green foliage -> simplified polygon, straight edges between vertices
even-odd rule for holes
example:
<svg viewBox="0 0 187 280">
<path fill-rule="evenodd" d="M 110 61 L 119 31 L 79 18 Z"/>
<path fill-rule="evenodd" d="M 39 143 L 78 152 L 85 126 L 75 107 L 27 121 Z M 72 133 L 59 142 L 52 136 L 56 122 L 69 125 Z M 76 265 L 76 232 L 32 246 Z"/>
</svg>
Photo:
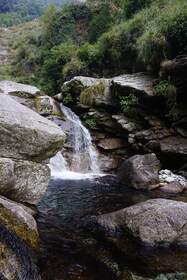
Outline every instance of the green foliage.
<svg viewBox="0 0 187 280">
<path fill-rule="evenodd" d="M 26 79 L 28 74 L 32 76 L 31 80 L 38 83 L 37 86 L 41 85 L 44 90 L 51 94 L 60 90 L 61 85 L 64 81 L 82 73 L 102 75 L 112 75 L 126 70 L 132 73 L 136 68 L 137 62 L 141 64 L 141 68 L 148 66 L 157 73 L 163 60 L 172 59 L 179 54 L 185 54 L 187 50 L 187 4 L 186 0 L 116 0 L 110 1 L 82 3 L 66 5 L 59 9 L 52 5 L 46 10 L 42 19 L 43 25 L 36 31 L 24 32 L 14 45 L 17 50 L 17 56 L 14 66 L 15 71 L 22 77 Z M 95 92 L 89 93 L 89 89 L 85 89 L 81 97 L 81 102 L 90 106 L 95 102 Z M 10 9 L 5 7 L 6 1 L 3 0 L 3 9 L 10 13 Z M 125 21 L 123 11 L 126 15 Z M 30 0 L 24 2 L 28 4 Z M 43 0 L 43 3 L 49 0 Z M 90 41 L 86 42 L 86 38 Z"/>
<path fill-rule="evenodd" d="M 25 0 L 27 1 L 21 0 L 8 1 L 6 0 L 1 0 L 0 7 L 0 26 L 10 26 L 19 24 L 23 22 L 29 21 L 42 15 L 42 8 L 41 4 L 39 0 Z"/>
<path fill-rule="evenodd" d="M 63 102 L 66 106 L 67 105 L 71 106 L 72 105 L 74 101 L 70 93 L 66 93 L 65 95 L 64 93 Z"/>
<path fill-rule="evenodd" d="M 95 119 L 91 118 L 86 114 L 84 115 L 83 116 L 83 120 L 84 122 L 87 126 L 93 128 L 91 127 L 96 127 L 97 125 L 97 123 Z"/>
<path fill-rule="evenodd" d="M 159 83 L 159 84 L 154 87 L 154 90 L 156 95 L 160 95 L 166 97 L 167 101 L 167 104 L 169 108 L 174 108 L 176 104 L 177 90 L 177 89 L 174 85 L 169 82 L 165 80 L 164 80 Z"/>
<path fill-rule="evenodd" d="M 73 78 L 74 76 L 78 76 L 80 73 L 83 66 L 82 63 L 82 61 L 76 57 L 72 57 L 71 61 L 66 63 L 65 66 L 64 66 L 62 71 L 63 79 L 66 80 L 70 78 Z"/>
<path fill-rule="evenodd" d="M 109 7 L 107 5 L 102 7 L 98 15 L 94 16 L 90 23 L 90 25 L 88 31 L 88 39 L 90 43 L 94 43 L 101 35 L 102 34 L 107 31 L 111 27 L 112 21 L 112 16 L 111 16 Z"/>
<path fill-rule="evenodd" d="M 68 40 L 70 39 L 75 43 L 79 44 L 82 38 L 78 38 L 83 36 L 81 34 L 79 29 L 78 22 L 84 20 L 86 21 L 92 17 L 92 11 L 84 4 L 79 3 L 79 4 L 64 5 L 61 9 L 55 9 L 53 4 L 45 11 L 43 18 L 44 28 L 44 40 L 45 42 L 48 46 L 50 48 L 56 45 L 58 45 L 64 43 Z M 86 31 L 84 30 L 81 32 L 83 33 Z"/>
<path fill-rule="evenodd" d="M 173 0 L 156 0 L 152 1 L 137 2 L 144 6 L 146 4 L 146 7 L 133 16 L 134 17 L 119 24 L 114 26 L 109 32 L 103 34 L 94 45 L 86 44 L 83 47 L 79 52 L 80 57 L 85 62 L 88 67 L 93 67 L 95 64 L 95 68 L 102 70 L 102 68 L 112 71 L 125 68 L 132 68 L 134 63 L 138 60 L 142 62 L 145 65 L 149 65 L 157 71 L 162 60 L 175 58 L 174 57 L 179 54 L 186 53 L 187 47 L 187 2 L 184 0 L 177 1 Z"/>
<path fill-rule="evenodd" d="M 138 99 L 134 94 L 130 94 L 127 96 L 120 97 L 120 104 L 123 112 L 127 114 L 131 114 L 134 113 L 134 108 L 137 104 L 138 106 Z"/>
<path fill-rule="evenodd" d="M 59 6 L 68 1 L 69 0 L 1 0 L 0 3 L 0 26 L 2 27 L 6 27 L 14 25 L 17 25 L 21 23 L 30 21 L 41 16 L 45 7 L 51 3 L 53 3 L 59 5 Z"/>
<path fill-rule="evenodd" d="M 157 12 L 155 18 L 147 23 L 146 28 L 143 34 L 138 38 L 137 43 L 137 49 L 139 58 L 143 60 L 145 64 L 150 64 L 159 68 L 161 61 L 167 58 L 172 58 L 181 53 L 185 53 L 187 49 L 187 5 L 186 1 L 181 0 L 177 3 L 173 1 L 164 1 L 168 4 L 162 5 L 162 9 L 159 9 L 159 5 L 153 4 L 149 11 L 154 8 Z M 144 10 L 141 15 L 145 14 Z"/>
<path fill-rule="evenodd" d="M 135 13 L 144 8 L 153 2 L 153 0 L 126 0 L 124 4 L 124 13 L 126 17 L 127 18 L 131 18 Z"/>
</svg>

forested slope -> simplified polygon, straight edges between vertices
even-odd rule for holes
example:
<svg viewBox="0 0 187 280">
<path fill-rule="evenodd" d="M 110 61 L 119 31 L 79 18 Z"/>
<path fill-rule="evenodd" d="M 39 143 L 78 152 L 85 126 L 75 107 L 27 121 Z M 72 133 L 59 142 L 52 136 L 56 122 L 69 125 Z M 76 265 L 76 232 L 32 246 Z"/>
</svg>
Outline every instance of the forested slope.
<svg viewBox="0 0 187 280">
<path fill-rule="evenodd" d="M 82 3 L 73 3 L 58 8 L 54 6 L 50 6 L 45 12 L 39 29 L 29 32 L 18 40 L 14 46 L 17 50 L 17 56 L 14 63 L 14 69 L 16 73 L 19 73 L 20 81 L 25 82 L 33 83 L 41 87 L 47 92 L 51 94 L 59 91 L 62 83 L 76 75 L 103 76 L 110 76 L 122 73 L 132 73 L 142 71 L 149 71 L 157 75 L 159 71 L 161 63 L 165 61 L 170 60 L 181 54 L 186 54 L 187 48 L 187 4 L 186 0 L 174 1 L 176 0 L 143 0 L 139 1 L 131 0 L 101 1 L 90 1 Z"/>
<path fill-rule="evenodd" d="M 44 8 L 48 5 L 52 3 L 56 4 L 56 5 L 60 6 L 66 2 L 68 2 L 68 0 L 1 0 L 0 3 L 0 25 L 1 27 L 5 27 L 15 25 L 37 18 L 42 15 Z"/>
</svg>

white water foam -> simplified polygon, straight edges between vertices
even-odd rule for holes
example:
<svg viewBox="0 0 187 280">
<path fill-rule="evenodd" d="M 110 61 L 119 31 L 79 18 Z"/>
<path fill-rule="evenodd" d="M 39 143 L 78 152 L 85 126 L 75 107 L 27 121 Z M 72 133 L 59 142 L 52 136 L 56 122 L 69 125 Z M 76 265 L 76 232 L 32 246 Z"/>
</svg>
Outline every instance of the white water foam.
<svg viewBox="0 0 187 280">
<path fill-rule="evenodd" d="M 71 134 L 73 134 L 71 138 L 73 149 L 73 156 L 72 161 L 69 165 L 66 160 L 60 152 L 59 152 L 52 158 L 50 160 L 49 166 L 51 170 L 51 176 L 54 178 L 69 179 L 73 179 L 77 180 L 90 178 L 90 179 L 103 176 L 105 175 L 101 173 L 98 160 L 97 159 L 97 154 L 92 144 L 91 136 L 89 132 L 83 125 L 77 115 L 76 115 L 68 108 L 62 105 L 61 105 L 63 111 L 67 118 L 72 124 L 72 128 Z"/>
</svg>

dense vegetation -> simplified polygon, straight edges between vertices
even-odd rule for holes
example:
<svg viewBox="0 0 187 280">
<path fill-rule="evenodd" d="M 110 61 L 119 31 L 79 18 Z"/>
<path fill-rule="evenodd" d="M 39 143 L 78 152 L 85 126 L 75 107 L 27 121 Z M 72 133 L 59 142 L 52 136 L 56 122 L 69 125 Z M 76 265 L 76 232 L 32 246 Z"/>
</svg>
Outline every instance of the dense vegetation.
<svg viewBox="0 0 187 280">
<path fill-rule="evenodd" d="M 41 24 L 35 30 L 31 30 L 26 36 L 22 36 L 14 43 L 14 47 L 17 48 L 17 57 L 14 63 L 14 71 L 21 76 L 20 81 L 32 83 L 40 86 L 47 92 L 52 94 L 60 90 L 62 83 L 66 80 L 80 74 L 88 75 L 107 76 L 125 72 L 131 73 L 144 70 L 148 70 L 158 74 L 161 62 L 172 59 L 178 55 L 186 53 L 187 49 L 187 4 L 186 0 L 116 0 L 100 2 L 90 1 L 83 3 L 66 5 L 59 9 L 52 5 L 46 9 Z"/>
<path fill-rule="evenodd" d="M 42 15 L 44 9 L 48 4 L 53 3 L 59 6 L 68 1 L 64 0 L 1 0 L 0 3 L 0 25 L 1 27 L 5 27 L 19 24 L 23 22 L 29 21 Z"/>
</svg>

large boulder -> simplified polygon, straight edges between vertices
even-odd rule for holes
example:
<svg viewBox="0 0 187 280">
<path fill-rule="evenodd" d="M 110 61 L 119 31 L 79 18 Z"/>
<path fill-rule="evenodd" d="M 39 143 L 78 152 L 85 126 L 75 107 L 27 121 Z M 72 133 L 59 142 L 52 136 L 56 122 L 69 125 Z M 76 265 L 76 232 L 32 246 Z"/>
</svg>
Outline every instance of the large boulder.
<svg viewBox="0 0 187 280">
<path fill-rule="evenodd" d="M 88 105 L 96 107 L 100 106 L 113 107 L 117 104 L 115 104 L 114 96 L 112 96 L 110 91 L 111 81 L 110 79 L 105 79 L 103 78 L 99 79 L 90 77 L 79 76 L 75 77 L 72 80 L 65 82 L 62 88 L 62 94 L 55 97 L 58 100 L 62 100 L 65 102 L 67 98 L 68 94 L 70 94 L 72 98 L 73 98 L 75 103 L 79 102 L 79 100 L 82 105 Z"/>
<path fill-rule="evenodd" d="M 17 102 L 7 95 L 0 93 L 0 157 L 12 158 L 14 159 L 29 160 L 29 159 L 37 162 L 41 162 L 46 159 L 53 156 L 57 150 L 61 147 L 65 139 L 65 135 L 60 128 L 48 120 L 40 116 L 36 113 L 22 105 Z"/>
<path fill-rule="evenodd" d="M 58 126 L 31 110 L 20 104 L 7 95 L 0 93 L 0 171 L 1 179 L 0 194 L 15 200 L 25 202 L 31 204 L 37 204 L 45 191 L 50 179 L 50 171 L 47 163 L 52 156 L 62 147 L 66 136 Z"/>
<path fill-rule="evenodd" d="M 139 97 L 149 96 L 153 96 L 153 87 L 152 89 L 153 78 L 145 73 L 137 73 L 135 74 L 129 74 L 121 75 L 112 79 L 112 88 L 115 93 L 115 95 L 122 96 L 126 96 L 132 93 L 133 94 L 137 95 Z"/>
<path fill-rule="evenodd" d="M 14 174 L 13 178 L 14 182 L 13 185 L 6 188 L 6 192 L 9 197 L 17 201 L 25 202 L 31 204 L 37 204 L 40 200 L 42 195 L 45 191 L 50 179 L 50 171 L 48 165 L 47 165 L 43 163 L 37 163 L 29 161 L 16 161 L 15 163 Z"/>
<path fill-rule="evenodd" d="M 23 208 L 21 205 L 4 198 L 0 196 L 0 263 L 0 278 L 10 280 L 21 279 L 36 280 L 40 280 L 39 270 L 37 266 L 36 259 L 39 248 L 39 237 L 35 220 L 34 219 L 29 212 L 31 211 L 24 206 Z"/>
<path fill-rule="evenodd" d="M 119 173 L 117 177 L 118 182 L 124 185 L 137 189 L 151 189 L 157 187 L 159 183 L 159 175 L 160 163 L 155 154 L 148 154 L 144 155 L 136 155 L 131 157 L 124 162 L 119 171 Z"/>
<path fill-rule="evenodd" d="M 127 234 L 134 237 L 138 241 L 145 245 L 155 246 L 160 245 L 164 245 L 180 243 L 187 243 L 187 203 L 183 202 L 174 201 L 165 199 L 150 199 L 152 200 L 145 201 L 121 210 L 107 214 L 100 215 L 96 219 L 99 226 L 105 231 Z"/>
</svg>

